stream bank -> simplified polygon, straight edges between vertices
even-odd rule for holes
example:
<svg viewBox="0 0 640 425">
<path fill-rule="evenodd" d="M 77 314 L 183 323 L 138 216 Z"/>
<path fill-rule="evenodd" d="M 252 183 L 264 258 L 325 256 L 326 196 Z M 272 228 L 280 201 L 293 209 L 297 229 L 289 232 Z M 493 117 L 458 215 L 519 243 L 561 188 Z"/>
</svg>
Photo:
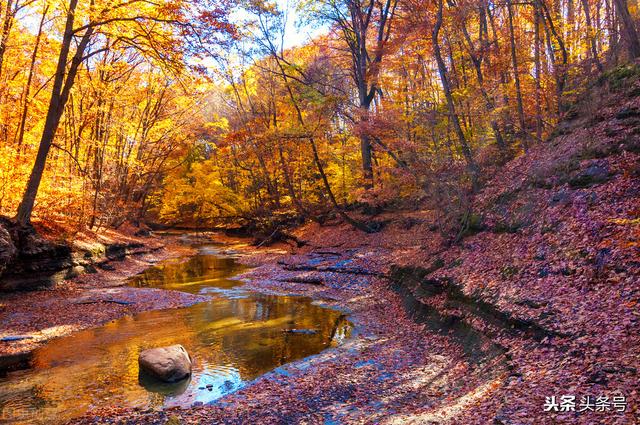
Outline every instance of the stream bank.
<svg viewBox="0 0 640 425">
<path fill-rule="evenodd" d="M 193 255 L 195 250 L 177 236 L 135 236 L 109 230 L 96 238 L 84 238 L 76 240 L 72 246 L 77 248 L 63 250 L 69 258 L 82 258 L 78 263 L 58 262 L 55 258 L 48 264 L 53 265 L 42 273 L 27 273 L 25 277 L 27 284 L 39 281 L 40 290 L 5 292 L 0 292 L 0 340 L 0 373 L 28 367 L 32 352 L 50 339 L 66 335 L 87 328 L 98 326 L 124 316 L 146 311 L 181 307 L 204 301 L 206 297 L 175 291 L 169 291 L 152 288 L 134 288 L 126 286 L 126 279 L 161 261 Z M 19 284 L 23 282 L 14 274 L 10 281 Z M 38 270 L 37 263 L 31 263 L 34 269 Z"/>
</svg>

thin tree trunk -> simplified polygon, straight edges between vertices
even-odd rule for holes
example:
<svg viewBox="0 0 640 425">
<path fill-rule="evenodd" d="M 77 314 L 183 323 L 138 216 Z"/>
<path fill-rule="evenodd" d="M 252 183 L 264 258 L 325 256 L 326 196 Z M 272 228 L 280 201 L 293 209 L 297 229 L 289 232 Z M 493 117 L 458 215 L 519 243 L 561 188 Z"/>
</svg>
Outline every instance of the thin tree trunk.
<svg viewBox="0 0 640 425">
<path fill-rule="evenodd" d="M 44 23 L 49 8 L 49 4 L 47 4 L 44 9 L 39 25 L 34 47 L 31 58 L 28 75 L 23 94 L 24 102 L 16 138 L 16 143 L 20 152 L 23 141 L 27 116 L 28 112 L 30 91 L 36 61 Z"/>
<path fill-rule="evenodd" d="M 594 35 L 594 30 L 590 13 L 589 0 L 581 0 L 582 2 L 583 10 L 585 14 L 585 18 L 587 29 L 587 35 L 588 41 L 590 45 L 592 58 L 599 72 L 603 72 L 603 68 L 598 56 L 598 52 L 596 42 Z"/>
<path fill-rule="evenodd" d="M 447 73 L 448 72 L 440 49 L 438 37 L 442 25 L 443 17 L 443 0 L 438 0 L 438 8 L 436 21 L 432 33 L 432 41 L 434 52 L 443 89 L 447 102 L 449 117 L 461 147 L 461 149 L 471 175 L 472 181 L 472 187 L 474 191 L 478 189 L 479 170 L 460 124 L 458 116 L 455 110 L 455 106 L 451 91 L 450 85 Z"/>
<path fill-rule="evenodd" d="M 513 13 L 511 0 L 507 0 L 508 20 L 511 56 L 516 92 L 517 110 L 520 129 L 518 133 L 521 135 L 523 147 L 526 153 L 528 149 L 528 135 L 526 128 L 520 80 L 517 57 L 514 27 L 513 22 Z"/>
</svg>

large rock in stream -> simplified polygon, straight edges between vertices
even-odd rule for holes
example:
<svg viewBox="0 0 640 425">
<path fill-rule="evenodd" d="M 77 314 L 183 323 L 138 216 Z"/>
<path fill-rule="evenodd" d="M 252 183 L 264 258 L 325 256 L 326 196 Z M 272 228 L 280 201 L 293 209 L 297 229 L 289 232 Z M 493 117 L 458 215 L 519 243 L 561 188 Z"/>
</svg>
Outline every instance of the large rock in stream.
<svg viewBox="0 0 640 425">
<path fill-rule="evenodd" d="M 174 346 L 161 347 L 149 349 L 142 351 L 139 356 L 139 363 L 140 369 L 160 380 L 166 382 L 176 382 L 186 378 L 191 374 L 192 362 L 185 348 L 181 345 L 172 345 Z"/>
</svg>

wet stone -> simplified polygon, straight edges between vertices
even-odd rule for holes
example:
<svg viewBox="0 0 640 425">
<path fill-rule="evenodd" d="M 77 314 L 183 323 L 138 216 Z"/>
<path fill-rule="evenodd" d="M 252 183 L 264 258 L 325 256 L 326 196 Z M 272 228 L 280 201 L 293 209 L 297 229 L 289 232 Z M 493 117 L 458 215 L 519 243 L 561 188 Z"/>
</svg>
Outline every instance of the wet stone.
<svg viewBox="0 0 640 425">
<path fill-rule="evenodd" d="M 186 378 L 191 374 L 192 362 L 186 350 L 180 345 L 173 345 L 173 346 L 154 348 L 146 350 L 140 353 L 139 360 L 139 364 L 141 369 L 160 380 L 166 382 L 176 382 Z"/>
</svg>

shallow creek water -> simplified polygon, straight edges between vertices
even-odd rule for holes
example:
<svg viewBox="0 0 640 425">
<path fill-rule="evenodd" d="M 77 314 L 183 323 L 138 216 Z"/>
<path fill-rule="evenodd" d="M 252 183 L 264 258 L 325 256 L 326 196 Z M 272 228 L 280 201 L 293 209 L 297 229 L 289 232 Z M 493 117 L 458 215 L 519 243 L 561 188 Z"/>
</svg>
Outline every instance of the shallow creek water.
<svg viewBox="0 0 640 425">
<path fill-rule="evenodd" d="M 78 332 L 66 337 L 53 340 L 34 352 L 31 369 L 10 373 L 0 380 L 0 422 L 19 423 L 44 423 L 61 422 L 82 414 L 93 408 L 112 406 L 138 407 L 142 409 L 192 405 L 198 402 L 207 403 L 242 387 L 249 381 L 283 364 L 309 356 L 341 343 L 350 333 L 350 325 L 342 313 L 313 304 L 310 298 L 268 295 L 243 290 L 241 281 L 232 279 L 247 268 L 238 264 L 233 256 L 215 246 L 202 246 L 199 254 L 189 259 L 164 262 L 130 279 L 130 285 L 170 289 L 212 296 L 211 301 L 179 309 L 146 312 L 116 320 L 100 327 Z M 192 377 L 177 384 L 163 384 L 138 373 L 138 353 L 147 348 L 181 343 L 195 360 Z M 314 330 L 306 332 L 287 332 L 287 330 Z"/>
</svg>

